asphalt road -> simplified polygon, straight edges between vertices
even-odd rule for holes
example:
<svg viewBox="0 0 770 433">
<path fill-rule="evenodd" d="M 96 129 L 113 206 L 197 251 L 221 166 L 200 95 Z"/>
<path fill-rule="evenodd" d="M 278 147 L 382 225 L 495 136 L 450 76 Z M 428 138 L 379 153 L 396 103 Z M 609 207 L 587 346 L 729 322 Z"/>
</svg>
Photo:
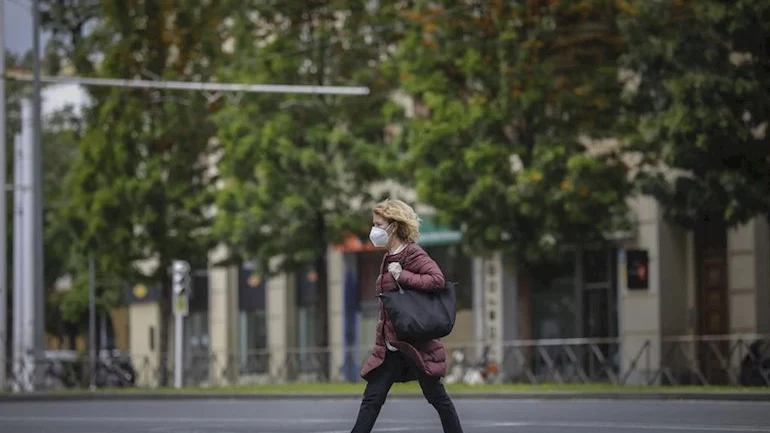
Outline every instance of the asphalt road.
<svg viewBox="0 0 770 433">
<path fill-rule="evenodd" d="M 97 401 L 41 402 L 0 402 L 0 433 L 349 433 L 360 402 L 353 400 L 213 400 Z M 746 402 L 666 401 L 602 400 L 455 400 L 466 433 L 638 433 L 661 432 L 680 433 L 695 432 L 699 433 L 770 432 L 770 403 Z M 437 414 L 425 401 L 392 399 L 386 403 L 374 432 L 442 433 Z"/>
</svg>

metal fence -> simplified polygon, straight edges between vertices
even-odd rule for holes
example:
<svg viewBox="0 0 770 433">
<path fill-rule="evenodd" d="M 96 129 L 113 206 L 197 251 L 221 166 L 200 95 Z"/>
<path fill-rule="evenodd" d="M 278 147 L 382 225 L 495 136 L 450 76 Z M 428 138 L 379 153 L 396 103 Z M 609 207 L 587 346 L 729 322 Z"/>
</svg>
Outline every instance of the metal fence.
<svg viewBox="0 0 770 433">
<path fill-rule="evenodd" d="M 637 338 L 615 339 L 579 339 L 510 341 L 496 347 L 478 343 L 447 347 L 448 369 L 446 382 L 539 384 L 546 383 L 568 383 L 572 384 L 603 383 L 621 385 L 710 385 L 770 387 L 770 335 L 727 335 L 723 336 L 688 336 L 653 339 Z M 220 356 L 209 353 L 188 353 L 184 363 L 184 385 L 200 387 L 296 382 L 335 382 L 360 380 L 357 374 L 370 352 L 368 347 L 351 349 L 335 348 L 321 348 L 255 351 L 235 356 Z M 7 365 L 11 388 L 22 391 L 31 389 L 35 390 L 88 387 L 93 382 L 96 387 L 134 387 L 151 388 L 162 386 L 165 377 L 170 385 L 173 372 L 171 357 L 165 370 L 158 355 L 139 355 L 103 354 L 93 369 L 88 359 L 73 353 L 52 352 L 36 363 L 16 362 Z M 484 354 L 489 352 L 497 354 L 496 360 Z"/>
</svg>

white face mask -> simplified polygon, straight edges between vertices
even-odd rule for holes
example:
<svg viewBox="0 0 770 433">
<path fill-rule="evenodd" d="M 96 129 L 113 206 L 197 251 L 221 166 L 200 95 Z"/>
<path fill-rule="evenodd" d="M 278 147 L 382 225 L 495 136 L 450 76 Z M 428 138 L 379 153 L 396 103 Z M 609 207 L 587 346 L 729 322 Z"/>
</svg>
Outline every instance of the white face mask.
<svg viewBox="0 0 770 433">
<path fill-rule="evenodd" d="M 387 229 L 383 229 L 378 227 L 372 227 L 369 237 L 372 243 L 376 247 L 382 247 L 386 246 L 389 239 L 389 235 L 388 234 Z"/>
</svg>

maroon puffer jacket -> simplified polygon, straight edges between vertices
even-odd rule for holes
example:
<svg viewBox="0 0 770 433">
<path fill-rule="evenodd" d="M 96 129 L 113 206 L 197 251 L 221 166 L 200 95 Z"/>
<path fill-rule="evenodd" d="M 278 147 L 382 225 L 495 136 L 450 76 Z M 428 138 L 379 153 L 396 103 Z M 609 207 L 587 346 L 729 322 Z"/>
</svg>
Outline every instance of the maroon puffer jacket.
<svg viewBox="0 0 770 433">
<path fill-rule="evenodd" d="M 429 376 L 438 377 L 445 376 L 447 368 L 445 347 L 438 339 L 421 342 L 404 342 L 397 339 L 393 325 L 386 317 L 382 301 L 379 301 L 379 318 L 376 331 L 376 342 L 372 353 L 365 364 L 360 375 L 365 379 L 370 372 L 382 364 L 387 350 L 383 335 L 384 334 L 390 344 L 411 358 L 419 369 Z M 404 289 L 427 290 L 433 291 L 444 287 L 445 279 L 441 270 L 434 260 L 420 247 L 415 244 L 409 244 L 400 252 L 394 255 L 386 254 L 381 265 L 380 274 L 376 282 L 376 293 L 399 290 L 395 280 L 387 269 L 389 264 L 393 262 L 400 262 L 402 266 L 402 271 L 399 277 L 399 283 Z M 396 382 L 408 382 L 416 379 L 413 371 L 405 371 Z"/>
</svg>

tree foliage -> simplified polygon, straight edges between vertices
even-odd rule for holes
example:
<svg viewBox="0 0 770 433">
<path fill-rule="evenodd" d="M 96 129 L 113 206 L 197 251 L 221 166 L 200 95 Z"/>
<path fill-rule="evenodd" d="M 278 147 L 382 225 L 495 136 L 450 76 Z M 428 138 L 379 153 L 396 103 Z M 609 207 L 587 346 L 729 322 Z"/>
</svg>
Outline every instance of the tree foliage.
<svg viewBox="0 0 770 433">
<path fill-rule="evenodd" d="M 758 214 L 767 214 L 770 209 L 770 146 L 767 128 L 770 115 L 770 2 L 763 0 L 737 0 L 729 3 L 711 0 L 693 1 L 633 2 L 636 13 L 623 22 L 623 31 L 628 40 L 627 51 L 623 58 L 623 67 L 629 71 L 629 88 L 623 106 L 623 126 L 632 150 L 642 156 L 638 180 L 644 191 L 655 196 L 663 205 L 668 218 L 690 227 L 706 219 L 732 225 L 745 222 Z"/>
<path fill-rule="evenodd" d="M 83 127 L 81 118 L 73 106 L 69 105 L 43 119 L 43 129 L 41 137 L 41 147 L 45 156 L 42 160 L 43 180 L 43 197 L 45 258 L 45 287 L 49 289 L 53 287 L 55 281 L 69 271 L 76 262 L 72 260 L 71 247 L 75 237 L 68 220 L 62 216 L 68 202 L 68 192 L 62 180 L 68 177 L 77 153 Z"/>
<path fill-rule="evenodd" d="M 72 251 L 84 260 L 91 253 L 95 257 L 100 278 L 145 278 L 165 285 L 161 305 L 160 350 L 163 366 L 168 346 L 168 319 L 171 315 L 170 298 L 167 269 L 173 259 L 186 258 L 195 266 L 205 266 L 211 243 L 209 232 L 212 215 L 211 206 L 216 179 L 210 172 L 211 159 L 218 149 L 210 142 L 216 131 L 210 119 L 215 108 L 201 92 L 174 92 L 161 89 L 132 89 L 110 87 L 88 89 L 94 104 L 85 112 L 86 125 L 73 168 L 65 186 L 71 197 L 64 215 L 76 235 Z M 59 0 L 49 2 L 50 27 L 61 30 L 57 37 L 64 62 L 79 74 L 113 78 L 136 78 L 199 81 L 210 80 L 222 59 L 222 25 L 230 11 L 228 2 L 177 1 L 114 2 L 70 1 Z M 158 265 L 150 272 L 136 268 L 136 262 L 152 259 Z M 58 9 L 54 6 L 66 4 L 77 11 Z"/>
<path fill-rule="evenodd" d="M 381 164 L 388 151 L 385 145 L 386 124 L 398 118 L 400 111 L 389 98 L 395 80 L 380 68 L 396 30 L 380 27 L 381 22 L 391 23 L 395 16 L 392 4 L 382 3 L 377 10 L 367 8 L 365 1 L 340 0 L 328 2 L 256 2 L 246 10 L 252 11 L 236 19 L 233 29 L 237 59 L 221 74 L 225 81 L 301 85 L 369 86 L 371 94 L 364 96 L 266 94 L 244 96 L 241 100 L 224 108 L 218 118 L 224 153 L 220 166 L 224 185 L 219 194 L 217 233 L 227 240 L 241 256 L 267 263 L 274 258 L 281 262 L 268 271 L 296 270 L 310 266 L 318 273 L 319 317 L 326 317 L 326 252 L 329 244 L 339 240 L 344 230 L 361 231 L 362 211 L 372 204 L 369 186 L 383 177 Z M 319 345 L 326 340 L 325 326 L 317 327 Z"/>
<path fill-rule="evenodd" d="M 368 86 L 372 91 L 367 97 L 356 96 L 264 94 L 245 97 L 235 104 L 229 104 L 219 116 L 220 136 L 225 150 L 221 165 L 225 186 L 219 196 L 219 232 L 249 256 L 266 260 L 279 256 L 284 260 L 279 269 L 293 269 L 313 261 L 326 250 L 328 243 L 339 238 L 342 230 L 351 228 L 351 218 L 371 201 L 367 186 L 380 179 L 385 127 L 399 112 L 388 99 L 394 81 L 378 69 L 390 34 L 377 28 L 378 20 L 393 12 L 387 7 L 375 13 L 366 10 L 362 1 L 335 1 L 328 5 L 317 3 L 310 5 L 280 3 L 253 6 L 253 14 L 237 20 L 234 29 L 238 58 L 223 75 L 228 81 L 304 85 Z"/>
<path fill-rule="evenodd" d="M 620 92 L 616 63 L 623 47 L 615 22 L 618 10 L 614 1 L 586 0 L 562 2 L 532 0 L 523 2 L 480 2 L 474 6 L 455 1 L 419 2 L 403 14 L 408 23 L 406 36 L 399 49 L 399 69 L 404 89 L 415 99 L 416 117 L 410 124 L 405 143 L 405 166 L 412 174 L 421 200 L 436 207 L 443 221 L 463 228 L 465 241 L 476 250 L 512 250 L 519 259 L 532 262 L 548 258 L 559 246 L 596 240 L 624 223 L 627 193 L 626 170 L 611 146 L 587 145 L 593 140 L 609 137 Z"/>
<path fill-rule="evenodd" d="M 83 118 L 75 107 L 68 105 L 44 118 L 41 145 L 45 156 L 43 160 L 44 226 L 45 256 L 45 286 L 47 290 L 46 329 L 50 334 L 67 334 L 71 337 L 87 329 L 89 305 L 87 265 L 80 250 L 72 247 L 78 243 L 78 236 L 69 217 L 72 195 L 66 182 L 61 181 L 71 176 L 84 130 Z M 118 281 L 101 283 L 105 290 L 99 290 L 96 302 L 99 314 L 105 314 L 112 308 L 120 304 L 119 289 L 120 285 Z M 72 276 L 70 291 L 54 292 L 55 281 L 66 275 Z M 70 345 L 75 343 L 70 339 Z"/>
</svg>

